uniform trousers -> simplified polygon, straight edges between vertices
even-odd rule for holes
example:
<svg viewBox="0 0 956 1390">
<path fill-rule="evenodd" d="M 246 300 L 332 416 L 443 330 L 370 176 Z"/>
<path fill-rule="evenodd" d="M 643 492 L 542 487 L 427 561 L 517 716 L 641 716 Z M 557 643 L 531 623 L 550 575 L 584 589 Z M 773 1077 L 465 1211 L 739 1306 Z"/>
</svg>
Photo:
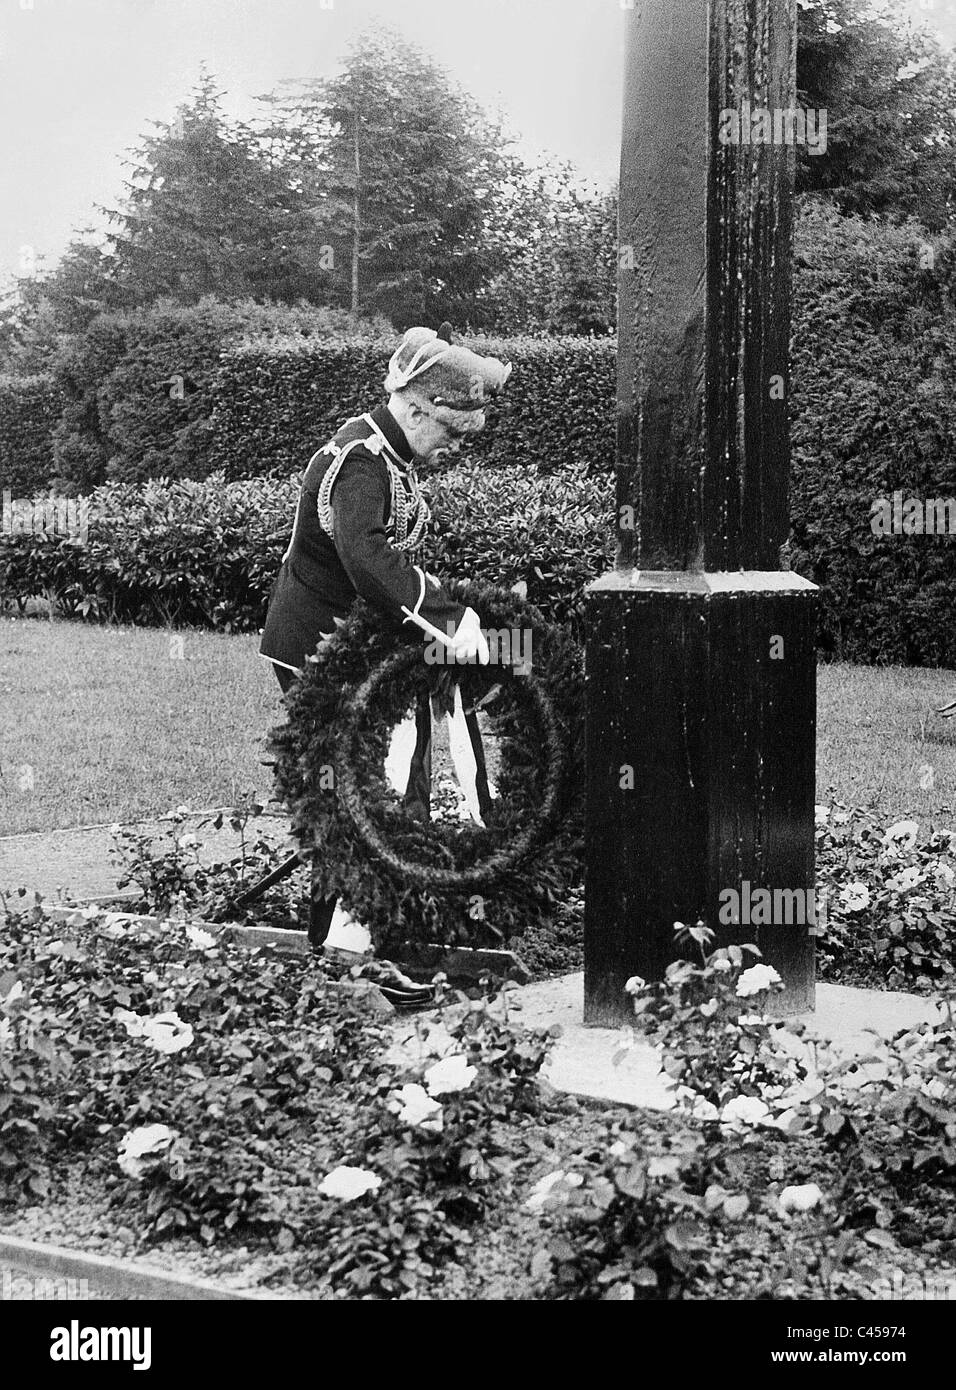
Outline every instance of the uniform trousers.
<svg viewBox="0 0 956 1390">
<path fill-rule="evenodd" d="M 404 803 L 411 816 L 423 823 L 430 824 L 431 748 L 431 719 L 428 697 L 423 697 L 416 706 L 416 744 L 411 761 L 408 784 L 404 797 Z M 317 845 L 313 852 L 309 923 L 309 940 L 313 948 L 320 946 L 327 936 L 338 898 L 320 895 L 316 890 L 321 850 Z M 282 691 L 286 694 L 296 677 L 294 672 L 276 664 L 272 664 Z"/>
</svg>

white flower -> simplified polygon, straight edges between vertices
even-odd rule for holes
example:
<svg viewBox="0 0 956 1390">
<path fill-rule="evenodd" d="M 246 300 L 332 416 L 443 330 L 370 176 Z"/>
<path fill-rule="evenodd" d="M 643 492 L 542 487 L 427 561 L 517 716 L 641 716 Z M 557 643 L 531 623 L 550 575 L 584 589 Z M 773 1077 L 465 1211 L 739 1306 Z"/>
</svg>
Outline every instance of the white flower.
<svg viewBox="0 0 956 1390">
<path fill-rule="evenodd" d="M 725 957 L 721 957 L 711 963 L 710 968 L 719 972 L 729 972 L 732 968 L 731 962 Z"/>
<path fill-rule="evenodd" d="M 829 818 L 829 807 L 824 805 L 815 805 L 814 809 L 816 825 L 822 825 L 826 824 Z"/>
<path fill-rule="evenodd" d="M 719 1007 L 719 1001 L 715 998 L 711 998 L 706 1003 L 699 1006 L 699 1013 L 703 1016 L 708 1018 L 713 1016 L 717 1011 Z"/>
<path fill-rule="evenodd" d="M 942 1102 L 947 1100 L 949 1092 L 948 1088 L 941 1078 L 937 1077 L 933 1077 L 928 1081 L 923 1083 L 921 1087 L 922 1092 L 931 1098 Z"/>
<path fill-rule="evenodd" d="M 655 1155 L 650 1158 L 647 1170 L 647 1175 L 649 1179 L 667 1178 L 676 1176 L 680 1169 L 681 1161 L 679 1155 L 665 1154 L 663 1155 Z"/>
<path fill-rule="evenodd" d="M 197 949 L 202 950 L 208 950 L 216 946 L 216 937 L 212 934 L 204 931 L 200 928 L 193 925 L 186 926 L 186 937 L 190 944 Z"/>
<path fill-rule="evenodd" d="M 114 1017 L 124 1025 L 129 1036 L 141 1039 L 157 1051 L 167 1055 L 180 1052 L 193 1043 L 194 1037 L 192 1026 L 181 1021 L 175 1011 L 144 1018 L 129 1011 L 120 1009 L 115 1011 Z"/>
<path fill-rule="evenodd" d="M 738 1019 L 739 1025 L 761 1025 L 765 1024 L 769 1021 L 767 1015 L 757 1014 L 749 1014 L 745 1015 L 741 1014 Z"/>
<path fill-rule="evenodd" d="M 625 982 L 624 991 L 628 994 L 633 996 L 639 994 L 646 986 L 646 981 L 641 977 L 636 975 L 631 977 Z"/>
<path fill-rule="evenodd" d="M 620 1157 L 629 1152 L 631 1148 L 621 1140 L 618 1140 L 609 1147 L 609 1155 L 613 1157 Z"/>
<path fill-rule="evenodd" d="M 126 915 L 117 913 L 106 913 L 103 919 L 102 928 L 103 934 L 111 939 L 116 940 L 124 938 L 127 933 L 127 928 L 130 923 L 130 917 Z"/>
<path fill-rule="evenodd" d="M 690 1107 L 692 1117 L 700 1122 L 713 1121 L 719 1119 L 719 1113 L 716 1106 L 702 1097 L 698 1096 Z"/>
<path fill-rule="evenodd" d="M 918 823 L 912 820 L 903 820 L 888 828 L 883 837 L 883 841 L 887 848 L 898 850 L 909 850 L 915 845 L 919 829 Z"/>
<path fill-rule="evenodd" d="M 844 908 L 849 911 L 860 911 L 867 907 L 870 901 L 870 894 L 867 886 L 857 880 L 846 885 L 840 893 L 840 900 Z"/>
<path fill-rule="evenodd" d="M 24 994 L 24 986 L 22 980 L 17 979 L 10 988 L 3 999 L 3 1005 L 5 1008 L 21 999 Z"/>
<path fill-rule="evenodd" d="M 763 1101 L 756 1097 L 738 1096 L 730 1100 L 722 1109 L 719 1116 L 721 1123 L 735 1131 L 743 1130 L 748 1126 L 754 1126 L 774 1123 L 769 1109 Z"/>
<path fill-rule="evenodd" d="M 811 1210 L 821 1202 L 823 1195 L 818 1185 L 814 1183 L 802 1185 L 785 1187 L 780 1194 L 779 1203 L 781 1210 L 788 1212 L 806 1212 Z"/>
<path fill-rule="evenodd" d="M 200 843 L 197 837 L 191 833 L 187 833 L 178 838 L 176 842 L 179 848 L 186 849 L 195 848 Z"/>
<path fill-rule="evenodd" d="M 900 892 L 909 892 L 920 883 L 922 878 L 919 866 L 909 866 L 902 869 L 898 874 L 887 879 L 886 886 L 891 889 Z"/>
<path fill-rule="evenodd" d="M 194 1039 L 192 1026 L 182 1021 L 174 1011 L 154 1016 L 147 1024 L 143 1034 L 145 1041 L 157 1051 L 166 1055 L 177 1053 L 191 1045 Z"/>
<path fill-rule="evenodd" d="M 430 1098 L 422 1086 L 417 1084 L 408 1084 L 393 1092 L 394 1104 L 400 1104 L 398 1115 L 400 1122 L 413 1126 L 440 1132 L 443 1124 L 442 1106 Z"/>
<path fill-rule="evenodd" d="M 109 826 L 110 834 L 114 836 L 119 835 L 122 831 L 122 827 L 120 823 L 116 822 Z"/>
<path fill-rule="evenodd" d="M 175 816 L 180 816 L 182 817 L 191 815 L 191 810 L 188 804 L 180 804 L 172 814 Z"/>
<path fill-rule="evenodd" d="M 339 1166 L 326 1175 L 320 1184 L 318 1190 L 322 1195 L 348 1202 L 375 1191 L 382 1185 L 382 1178 L 363 1169 L 347 1166 Z"/>
<path fill-rule="evenodd" d="M 139 1127 L 128 1132 L 123 1138 L 118 1150 L 118 1160 L 120 1169 L 129 1176 L 137 1180 L 141 1179 L 151 1165 L 149 1161 L 159 1159 L 177 1136 L 177 1132 L 162 1123 Z"/>
<path fill-rule="evenodd" d="M 462 1091 L 469 1087 L 477 1074 L 477 1068 L 468 1065 L 466 1057 L 462 1054 L 454 1054 L 434 1064 L 424 1074 L 425 1084 L 429 1093 L 433 1097 Z"/>
<path fill-rule="evenodd" d="M 688 1110 L 692 1117 L 702 1122 L 716 1120 L 719 1112 L 716 1107 L 697 1092 L 686 1086 L 682 1085 L 676 1088 L 675 1096 L 685 1110 Z"/>
<path fill-rule="evenodd" d="M 746 998 L 760 993 L 782 983 L 781 978 L 775 968 L 762 964 L 757 964 L 742 973 L 737 981 L 736 990 L 737 997 Z"/>
<path fill-rule="evenodd" d="M 526 1208 L 533 1211 L 541 1209 L 552 1195 L 554 1188 L 561 1184 L 568 1188 L 580 1187 L 584 1179 L 581 1174 L 557 1170 L 541 1178 L 534 1186 L 531 1193 L 524 1204 Z"/>
<path fill-rule="evenodd" d="M 844 824 L 848 822 L 850 818 L 850 812 L 843 810 L 838 810 L 833 813 L 832 819 L 834 823 L 840 824 Z"/>
<path fill-rule="evenodd" d="M 65 924 L 71 926 L 82 926 L 96 919 L 100 914 L 101 910 L 93 906 L 82 908 L 74 908 L 65 919 Z"/>
</svg>

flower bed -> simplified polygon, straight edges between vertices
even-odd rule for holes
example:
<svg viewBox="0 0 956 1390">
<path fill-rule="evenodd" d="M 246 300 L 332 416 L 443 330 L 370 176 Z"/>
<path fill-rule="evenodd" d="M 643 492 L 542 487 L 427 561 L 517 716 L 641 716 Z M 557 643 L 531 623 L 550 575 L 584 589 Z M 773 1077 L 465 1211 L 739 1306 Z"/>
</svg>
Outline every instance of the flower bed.
<svg viewBox="0 0 956 1390">
<path fill-rule="evenodd" d="M 953 978 L 956 925 L 956 832 L 903 819 L 884 828 L 871 813 L 834 802 L 817 807 L 817 971 L 821 980 L 857 987 L 931 993 Z M 211 919 L 229 894 L 276 865 L 281 856 L 257 823 L 263 808 L 248 797 L 228 814 L 232 825 L 246 835 L 242 857 L 231 864 L 206 867 L 200 862 L 196 838 L 182 834 L 182 818 L 173 818 L 165 845 L 133 830 L 115 829 L 126 882 L 137 885 L 141 893 L 134 910 L 165 913 L 176 907 Z M 582 967 L 583 901 L 579 887 L 571 887 L 551 907 L 551 911 L 522 932 L 516 947 L 535 977 L 570 973 Z M 241 920 L 305 928 L 308 872 L 306 868 L 240 915 Z M 455 819 L 451 795 L 443 794 L 443 808 Z"/>
<path fill-rule="evenodd" d="M 890 1278 L 927 1279 L 955 1252 L 953 1021 L 913 1031 L 862 1086 L 837 1069 L 814 1080 L 805 1066 L 783 1059 L 761 1010 L 776 980 L 742 951 L 708 954 L 700 929 L 701 965 L 680 962 L 657 990 L 630 985 L 686 1104 L 677 1114 L 652 1116 L 581 1104 L 538 1083 L 551 1039 L 510 1022 L 503 1002 L 452 996 L 404 1047 L 341 981 L 309 959 L 282 959 L 231 942 L 184 920 L 128 927 L 106 912 L 79 911 L 56 923 L 37 906 L 17 912 L 8 906 L 0 951 L 0 1173 L 5 1232 L 34 1237 L 55 1222 L 60 1242 L 126 1254 L 145 1250 L 203 1275 L 325 1298 L 630 1298 L 881 1297 Z"/>
<path fill-rule="evenodd" d="M 835 802 L 817 807 L 817 889 L 821 934 L 817 939 L 818 967 L 822 979 L 863 987 L 929 992 L 951 980 L 956 972 L 956 833 L 903 818 L 886 828 L 869 812 Z"/>
</svg>

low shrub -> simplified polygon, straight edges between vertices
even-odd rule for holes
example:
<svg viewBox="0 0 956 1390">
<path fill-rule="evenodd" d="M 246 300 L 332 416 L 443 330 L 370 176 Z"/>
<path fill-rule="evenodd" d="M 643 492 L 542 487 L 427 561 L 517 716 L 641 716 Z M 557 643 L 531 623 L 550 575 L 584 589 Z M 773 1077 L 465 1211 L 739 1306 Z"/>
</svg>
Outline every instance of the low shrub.
<svg viewBox="0 0 956 1390">
<path fill-rule="evenodd" d="M 660 1048 L 662 1070 L 677 1100 L 677 1112 L 701 1127 L 676 1130 L 656 1152 L 635 1123 L 622 1125 L 614 1142 L 542 1180 L 529 1200 L 549 1214 L 552 1235 L 537 1264 L 547 1297 L 576 1300 L 629 1300 L 684 1298 L 715 1271 L 719 1227 L 739 1222 L 751 1208 L 740 1151 L 756 1143 L 758 1131 L 784 1133 L 792 1115 L 786 1095 L 806 1081 L 806 1068 L 778 1044 L 776 1024 L 760 1011 L 770 996 L 784 987 L 775 971 L 763 965 L 747 965 L 747 957 L 760 955 L 755 946 L 732 947 L 707 953 L 714 934 L 701 923 L 689 928 L 675 923 L 675 950 L 697 947 L 702 963 L 676 959 L 655 986 L 634 976 L 625 987 L 632 1000 L 636 1027 L 624 1031 L 614 1061 L 619 1062 L 641 1037 Z M 785 1120 L 774 1119 L 771 1104 L 784 1111 Z"/>
<path fill-rule="evenodd" d="M 884 828 L 871 813 L 835 802 L 817 808 L 818 967 L 824 979 L 883 988 L 926 991 L 944 985 L 956 975 L 956 834 L 905 819 Z"/>
<path fill-rule="evenodd" d="M 90 495 L 87 538 L 41 532 L 0 538 L 0 596 L 23 607 L 30 596 L 47 595 L 65 614 L 103 621 L 155 625 L 203 626 L 228 631 L 249 631 L 261 626 L 269 588 L 277 571 L 294 513 L 296 490 L 293 484 L 238 483 L 226 488 L 220 478 L 201 482 L 157 480 L 138 487 L 128 484 L 103 485 Z"/>
<path fill-rule="evenodd" d="M 675 1096 L 698 1120 L 734 1122 L 734 1114 L 727 1108 L 743 1099 L 752 1103 L 749 1114 L 772 1120 L 766 1102 L 769 1098 L 786 1110 L 788 1094 L 806 1079 L 806 1068 L 778 1044 L 778 1023 L 765 1014 L 766 1001 L 784 987 L 779 975 L 773 968 L 748 958 L 761 956 L 755 945 L 732 946 L 707 953 L 714 933 L 700 922 L 695 927 L 675 926 L 675 948 L 696 942 L 702 964 L 684 959 L 669 964 L 663 980 L 651 986 L 638 977 L 628 982 L 638 1028 L 662 1050 L 663 1072 L 675 1088 Z M 625 1037 L 625 1049 L 632 1039 Z"/>
<path fill-rule="evenodd" d="M 256 631 L 263 625 L 269 592 L 291 532 L 297 495 L 295 481 L 265 478 L 228 483 L 219 475 L 202 482 L 155 480 L 138 487 L 128 484 L 103 485 L 90 495 L 87 540 L 44 532 L 0 537 L 0 599 L 23 606 L 30 597 L 47 595 L 68 614 L 104 621 L 210 627 L 226 631 Z M 581 468 L 539 479 L 518 468 L 489 470 L 470 460 L 434 477 L 429 485 L 437 521 L 427 547 L 427 564 L 435 572 L 500 585 L 526 584 L 528 597 L 553 621 L 577 621 L 583 610 L 583 586 L 602 571 L 610 554 L 609 529 L 602 522 L 606 491 Z"/>
<path fill-rule="evenodd" d="M 536 1272 L 542 1284 L 542 1297 L 564 1301 L 628 1301 L 678 1299 L 686 1296 L 696 1281 L 714 1272 L 714 1227 L 723 1217 L 723 1203 L 709 1206 L 704 1195 L 693 1190 L 705 1145 L 700 1136 L 690 1135 L 661 1154 L 654 1154 L 633 1131 L 616 1140 L 600 1159 L 562 1173 L 541 1204 L 550 1215 L 551 1235 L 538 1260 Z M 743 1215 L 749 1205 L 743 1196 L 738 1209 L 730 1208 L 732 1214 Z"/>
<path fill-rule="evenodd" d="M 130 907 L 137 912 L 163 915 L 176 911 L 213 921 L 241 890 L 280 865 L 287 857 L 284 847 L 257 822 L 264 808 L 252 792 L 245 792 L 229 811 L 219 811 L 196 823 L 196 830 L 219 830 L 226 822 L 239 837 L 238 851 L 229 861 L 208 861 L 200 856 L 201 839 L 184 825 L 191 811 L 184 805 L 170 813 L 166 829 L 157 834 L 153 829 L 143 831 L 133 826 L 114 825 L 111 854 L 117 866 L 116 887 L 135 887 L 140 893 Z M 307 902 L 308 887 L 295 899 L 309 868 L 304 862 L 294 884 L 271 890 L 267 908 L 279 918 L 274 925 L 297 925 Z M 249 909 L 261 921 L 267 904 L 258 900 Z M 230 909 L 230 920 L 242 920 L 235 909 Z"/>
</svg>

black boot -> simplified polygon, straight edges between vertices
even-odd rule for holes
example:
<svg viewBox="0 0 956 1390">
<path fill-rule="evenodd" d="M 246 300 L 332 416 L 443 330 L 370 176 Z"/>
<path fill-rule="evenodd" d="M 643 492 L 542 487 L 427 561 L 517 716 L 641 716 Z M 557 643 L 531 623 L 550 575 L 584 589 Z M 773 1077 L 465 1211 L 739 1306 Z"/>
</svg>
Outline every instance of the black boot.
<svg viewBox="0 0 956 1390">
<path fill-rule="evenodd" d="M 312 893 L 310 903 L 308 937 L 310 947 L 313 952 L 321 952 L 325 940 L 328 934 L 337 903 L 337 896 L 325 897 L 316 894 L 315 859 L 313 861 Z"/>
</svg>

